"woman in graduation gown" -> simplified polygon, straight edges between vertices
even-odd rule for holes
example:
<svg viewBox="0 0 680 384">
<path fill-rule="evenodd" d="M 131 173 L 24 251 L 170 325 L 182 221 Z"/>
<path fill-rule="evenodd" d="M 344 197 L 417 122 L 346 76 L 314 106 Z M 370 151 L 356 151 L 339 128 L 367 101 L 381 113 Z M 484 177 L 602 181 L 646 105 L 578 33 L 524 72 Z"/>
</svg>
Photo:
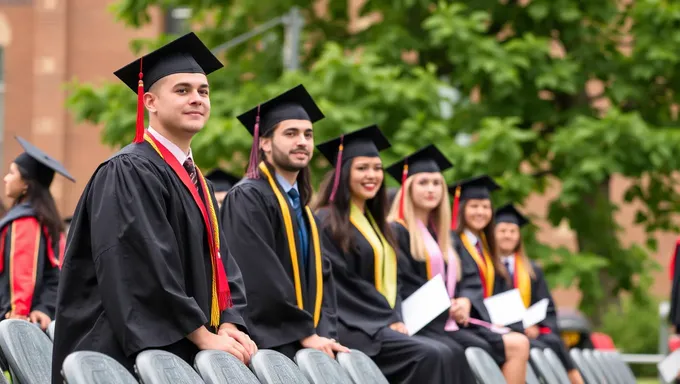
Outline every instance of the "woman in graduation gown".
<svg viewBox="0 0 680 384">
<path fill-rule="evenodd" d="M 59 276 L 59 264 L 64 252 L 64 243 L 63 224 L 54 200 L 49 190 L 55 171 L 74 181 L 61 164 L 22 138 L 17 138 L 25 151 L 10 164 L 9 171 L 4 178 L 6 197 L 13 200 L 12 208 L 0 221 L 0 241 L 3 259 L 0 263 L 0 277 L 3 293 L 0 297 L 0 318 L 26 319 L 39 324 L 44 331 L 54 317 Z"/>
<path fill-rule="evenodd" d="M 507 272 L 496 256 L 493 226 L 493 212 L 490 197 L 490 192 L 500 187 L 489 177 L 485 175 L 458 182 L 448 189 L 454 196 L 451 227 L 454 250 L 460 255 L 462 274 L 458 288 L 460 297 L 464 298 L 453 310 L 454 316 L 491 345 L 493 352 L 492 357 L 501 367 L 504 376 L 509 384 L 525 383 L 526 366 L 529 356 L 529 341 L 523 334 L 515 332 L 501 334 L 491 328 L 469 323 L 469 317 L 490 323 L 490 318 L 483 301 L 493 294 L 496 275 L 507 276 Z"/>
<path fill-rule="evenodd" d="M 407 298 L 435 276 L 439 274 L 443 278 L 451 299 L 452 306 L 450 311 L 445 311 L 416 334 L 444 342 L 454 351 L 468 347 L 478 347 L 484 349 L 491 355 L 493 351 L 488 342 L 468 329 L 459 326 L 455 321 L 454 310 L 464 298 L 460 298 L 456 285 L 461 275 L 459 255 L 452 248 L 449 233 L 451 217 L 447 188 L 442 173 L 452 165 L 434 145 L 429 145 L 387 168 L 387 172 L 402 183 L 392 204 L 388 218 L 396 238 L 399 252 L 399 280 L 401 297 Z M 463 358 L 463 372 L 471 372 L 466 360 Z M 470 376 L 463 382 L 474 382 L 474 378 Z"/>
<path fill-rule="evenodd" d="M 330 258 L 336 288 L 339 342 L 348 347 L 360 350 L 370 356 L 391 383 L 456 383 L 458 374 L 452 361 L 456 359 L 447 346 L 439 342 L 419 336 L 409 336 L 401 318 L 400 301 L 397 284 L 397 259 L 392 234 L 385 219 L 386 197 L 382 165 L 378 152 L 389 147 L 389 143 L 377 127 L 373 125 L 318 145 L 318 149 L 336 168 L 327 175 L 322 185 L 316 202 L 317 212 L 325 255 Z"/>
<path fill-rule="evenodd" d="M 527 308 L 541 300 L 547 299 L 549 303 L 545 320 L 524 330 L 521 323 L 511 326 L 511 328 L 524 333 L 529 339 L 532 348 L 544 349 L 549 348 L 555 351 L 567 371 L 572 384 L 582 384 L 583 380 L 560 337 L 554 303 L 542 270 L 529 259 L 524 251 L 520 228 L 528 223 L 527 219 L 517 211 L 512 204 L 499 208 L 496 212 L 495 238 L 497 242 L 498 253 L 509 275 L 509 279 L 499 278 L 494 287 L 495 293 L 501 293 L 515 288 L 519 290 L 524 304 Z"/>
</svg>

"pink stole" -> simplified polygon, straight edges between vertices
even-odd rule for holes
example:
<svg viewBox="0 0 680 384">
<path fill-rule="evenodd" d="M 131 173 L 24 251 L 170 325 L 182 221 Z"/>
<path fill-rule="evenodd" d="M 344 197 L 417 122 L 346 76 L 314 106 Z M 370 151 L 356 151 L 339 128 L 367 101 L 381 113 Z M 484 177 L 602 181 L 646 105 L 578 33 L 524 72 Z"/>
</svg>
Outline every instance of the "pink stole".
<svg viewBox="0 0 680 384">
<path fill-rule="evenodd" d="M 446 267 L 442 253 L 439 245 L 422 222 L 418 220 L 417 224 L 420 230 L 428 256 L 431 270 L 431 278 L 439 274 L 443 278 L 446 283 L 447 291 L 450 298 L 453 299 L 455 295 L 456 281 L 457 272 L 456 269 L 456 264 L 452 250 L 448 251 L 448 269 Z M 454 319 L 448 318 L 445 327 L 445 331 L 455 331 L 460 329 Z"/>
</svg>

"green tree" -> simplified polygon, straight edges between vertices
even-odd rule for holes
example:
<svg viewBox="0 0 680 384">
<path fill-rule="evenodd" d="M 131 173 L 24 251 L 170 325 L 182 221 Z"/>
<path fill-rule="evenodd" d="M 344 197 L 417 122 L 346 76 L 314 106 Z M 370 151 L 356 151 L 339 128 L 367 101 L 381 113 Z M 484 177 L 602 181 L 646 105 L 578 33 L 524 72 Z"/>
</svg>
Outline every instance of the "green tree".
<svg viewBox="0 0 680 384">
<path fill-rule="evenodd" d="M 224 53 L 226 69 L 211 76 L 212 115 L 208 126 L 195 138 L 194 147 L 199 165 L 209 168 L 223 161 L 235 172 L 244 169 L 251 138 L 234 117 L 263 100 L 297 84 L 304 83 L 328 117 L 317 128 L 317 142 L 370 123 L 379 123 L 394 145 L 385 158 L 389 161 L 434 141 L 455 163 L 450 180 L 485 172 L 499 178 L 504 188 L 498 201 L 523 201 L 532 192 L 544 192 L 550 183 L 559 183 L 560 193 L 550 203 L 548 218 L 553 227 L 565 223 L 577 234 L 578 251 L 544 246 L 529 232 L 530 252 L 541 259 L 552 284 L 577 287 L 584 293 L 580 306 L 599 324 L 603 311 L 624 291 L 640 302 L 646 301 L 652 265 L 647 253 L 656 249 L 654 231 L 675 229 L 670 215 L 679 208 L 680 197 L 674 189 L 674 171 L 679 169 L 680 135 L 673 130 L 677 125 L 678 54 L 675 48 L 680 42 L 680 4 L 659 0 L 588 2 L 573 0 L 484 0 L 470 1 L 376 0 L 320 1 L 315 3 L 291 0 L 263 3 L 204 0 L 120 0 L 112 9 L 119 20 L 137 28 L 149 21 L 149 7 L 185 6 L 192 9 L 192 20 L 200 36 L 213 47 L 297 6 L 306 17 L 300 71 L 284 72 L 280 61 L 284 33 L 278 28 Z M 69 106 L 77 118 L 103 124 L 103 142 L 115 146 L 127 144 L 133 137 L 135 98 L 122 84 L 85 84 L 73 83 Z M 636 221 L 649 234 L 647 244 L 627 246 L 620 241 L 621 229 L 615 219 L 618 208 L 611 200 L 610 182 L 613 175 L 623 175 L 633 182 L 625 192 L 625 199 L 640 206 Z M 134 41 L 133 50 L 149 49 L 168 40 L 167 35 L 158 41 Z M 595 95 L 586 88 L 592 82 L 603 84 L 601 93 Z M 454 138 L 461 134 L 472 135 L 470 144 L 458 144 Z M 314 162 L 316 179 L 327 165 L 321 160 Z M 595 103 L 609 102 L 604 110 Z"/>
</svg>

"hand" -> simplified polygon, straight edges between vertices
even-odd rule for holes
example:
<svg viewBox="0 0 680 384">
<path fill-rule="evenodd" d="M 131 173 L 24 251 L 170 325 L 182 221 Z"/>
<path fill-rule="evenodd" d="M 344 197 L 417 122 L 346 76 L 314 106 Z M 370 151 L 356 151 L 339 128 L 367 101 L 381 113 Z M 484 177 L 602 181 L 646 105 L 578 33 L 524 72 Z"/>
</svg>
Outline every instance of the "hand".
<svg viewBox="0 0 680 384">
<path fill-rule="evenodd" d="M 27 316 L 17 314 L 16 312 L 10 311 L 11 312 L 7 312 L 5 316 L 5 319 L 13 319 L 24 320 L 28 321 L 29 320 Z"/>
<path fill-rule="evenodd" d="M 537 325 L 533 325 L 532 327 L 526 328 L 524 332 L 526 336 L 530 339 L 536 339 L 540 334 L 540 330 L 538 326 Z"/>
<path fill-rule="evenodd" d="M 254 341 L 245 333 L 240 331 L 234 324 L 228 323 L 224 323 L 219 327 L 218 335 L 225 335 L 230 337 L 234 339 L 240 343 L 246 350 L 250 356 L 257 352 L 258 348 Z"/>
<path fill-rule="evenodd" d="M 471 306 L 471 301 L 467 298 L 464 297 L 460 298 L 451 300 L 451 306 L 449 310 L 449 316 L 454 319 L 458 323 L 467 326 L 469 322 L 469 317 Z"/>
<path fill-rule="evenodd" d="M 397 332 L 408 335 L 408 331 L 404 323 L 402 322 L 398 322 L 394 323 L 389 326 L 390 328 L 391 329 Z"/>
<path fill-rule="evenodd" d="M 321 351 L 327 354 L 333 359 L 335 358 L 335 352 L 350 352 L 349 349 L 341 345 L 336 340 L 318 336 L 319 335 L 314 334 L 301 340 L 300 342 L 303 348 L 309 348 Z"/>
<path fill-rule="evenodd" d="M 246 365 L 249 361 L 250 356 L 244 347 L 235 339 L 225 334 L 219 335 L 210 332 L 205 326 L 201 326 L 187 336 L 187 338 L 197 346 L 201 350 L 220 350 L 232 354 Z"/>
<path fill-rule="evenodd" d="M 37 323 L 43 331 L 47 330 L 47 329 L 49 325 L 52 321 L 50 317 L 41 311 L 35 310 L 30 313 L 29 317 L 29 321 L 33 323 Z"/>
</svg>

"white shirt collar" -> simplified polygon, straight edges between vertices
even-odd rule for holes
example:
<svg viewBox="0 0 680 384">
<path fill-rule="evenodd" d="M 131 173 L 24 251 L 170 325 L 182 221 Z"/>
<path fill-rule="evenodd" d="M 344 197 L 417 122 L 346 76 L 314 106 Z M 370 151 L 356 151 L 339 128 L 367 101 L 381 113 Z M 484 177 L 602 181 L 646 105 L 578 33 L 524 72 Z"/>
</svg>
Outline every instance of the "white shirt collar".
<svg viewBox="0 0 680 384">
<path fill-rule="evenodd" d="M 187 158 L 191 158 L 193 162 L 191 149 L 189 149 L 188 155 L 186 154 L 176 145 L 149 126 L 147 131 L 157 140 L 170 151 L 177 160 L 180 165 L 183 165 Z"/>
<path fill-rule="evenodd" d="M 466 229 L 464 232 L 469 241 L 471 242 L 473 246 L 476 246 L 478 239 L 476 235 L 475 235 L 470 231 Z"/>
<path fill-rule="evenodd" d="M 510 255 L 502 257 L 501 256 L 501 260 L 503 264 L 508 266 L 508 272 L 512 274 L 513 272 L 514 274 L 514 268 L 515 260 L 514 255 Z"/>
</svg>

